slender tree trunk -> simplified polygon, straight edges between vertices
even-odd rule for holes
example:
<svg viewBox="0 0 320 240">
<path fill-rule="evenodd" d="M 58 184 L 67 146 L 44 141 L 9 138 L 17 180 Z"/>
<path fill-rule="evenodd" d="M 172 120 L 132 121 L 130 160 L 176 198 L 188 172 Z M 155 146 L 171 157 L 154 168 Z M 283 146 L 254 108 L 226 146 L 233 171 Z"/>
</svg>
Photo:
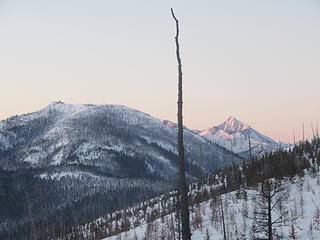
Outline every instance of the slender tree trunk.
<svg viewBox="0 0 320 240">
<path fill-rule="evenodd" d="M 221 192 L 220 194 L 220 198 L 219 196 L 220 200 L 221 214 L 222 219 L 223 231 L 224 236 L 224 240 L 227 240 L 226 233 L 225 223 L 224 214 L 223 202 L 222 201 Z"/>
<path fill-rule="evenodd" d="M 269 196 L 268 201 L 268 230 L 269 240 L 272 240 L 273 239 L 272 226 L 272 222 L 271 207 L 271 199 Z"/>
<path fill-rule="evenodd" d="M 182 236 L 183 240 L 191 240 L 191 236 L 189 222 L 188 196 L 188 187 L 186 182 L 185 171 L 184 149 L 183 140 L 183 120 L 182 109 L 183 105 L 182 96 L 182 67 L 180 54 L 179 41 L 179 24 L 178 20 L 175 16 L 172 7 L 171 9 L 171 13 L 176 23 L 176 34 L 175 38 L 176 48 L 176 55 L 178 63 L 178 111 L 177 115 L 178 119 L 178 141 L 179 163 L 179 181 L 181 197 L 180 204 L 181 208 Z"/>
<path fill-rule="evenodd" d="M 270 193 L 269 191 L 268 202 L 268 240 L 272 240 L 273 238 L 272 223 L 272 216 L 271 201 Z"/>
<path fill-rule="evenodd" d="M 249 143 L 248 141 L 249 145 L 249 151 L 250 157 L 250 161 L 252 161 L 253 157 L 252 159 L 252 154 L 251 141 L 250 135 L 248 133 L 248 139 Z"/>
</svg>

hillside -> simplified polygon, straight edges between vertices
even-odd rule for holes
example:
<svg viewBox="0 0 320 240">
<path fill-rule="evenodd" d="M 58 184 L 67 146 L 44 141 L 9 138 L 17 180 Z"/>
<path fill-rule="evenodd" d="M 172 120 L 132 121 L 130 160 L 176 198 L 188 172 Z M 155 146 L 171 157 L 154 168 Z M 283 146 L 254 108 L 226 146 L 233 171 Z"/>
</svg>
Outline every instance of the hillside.
<svg viewBox="0 0 320 240">
<path fill-rule="evenodd" d="M 162 177 L 174 179 L 177 174 L 177 165 L 175 160 L 177 156 L 177 150 L 176 129 L 166 126 L 159 120 L 139 111 L 118 105 L 73 105 L 55 101 L 43 109 L 33 113 L 20 116 L 16 116 L 0 122 L 0 166 L 4 169 L 15 169 L 25 167 L 33 167 L 33 168 L 74 164 L 98 167 L 106 173 L 123 177 L 145 175 Z M 235 161 L 241 161 L 238 157 L 226 150 L 208 141 L 186 129 L 185 136 L 186 159 L 190 175 L 203 174 L 222 167 L 228 164 L 228 159 L 234 158 Z"/>
<path fill-rule="evenodd" d="M 292 239 L 293 235 L 298 239 L 317 239 L 320 235 L 320 138 L 298 144 L 288 151 L 280 150 L 262 158 L 256 158 L 249 162 L 228 168 L 223 171 L 198 180 L 190 185 L 190 200 L 191 222 L 193 233 L 193 239 L 221 239 L 223 235 L 222 218 L 225 220 L 226 239 L 243 239 L 260 238 L 265 236 L 261 227 L 263 223 L 258 221 L 265 212 L 267 204 L 261 193 L 270 184 L 270 190 L 275 192 L 270 202 L 272 206 L 272 217 L 274 224 L 274 235 L 286 239 Z M 74 229 L 73 233 L 57 239 L 75 239 L 83 237 L 83 239 L 107 239 L 111 240 L 120 239 L 134 240 L 147 239 L 177 239 L 179 226 L 176 209 L 176 192 L 173 191 L 156 198 L 138 204 L 98 219 Z M 224 212 L 224 218 L 222 214 L 222 208 Z"/>
<path fill-rule="evenodd" d="M 234 239 L 247 239 L 253 236 L 263 237 L 264 235 L 256 232 L 255 225 L 254 214 L 258 204 L 256 199 L 259 195 L 258 189 L 246 190 L 245 194 L 239 196 L 239 192 L 235 191 L 221 195 L 221 199 L 216 198 L 196 204 L 191 209 L 192 240 L 204 240 L 223 239 L 223 232 L 221 210 L 221 201 L 223 206 L 226 231 L 226 238 L 231 240 Z M 280 239 L 292 239 L 292 235 L 295 234 L 296 239 L 320 239 L 320 210 L 319 206 L 320 192 L 320 174 L 307 174 L 302 177 L 296 177 L 290 180 L 284 180 L 282 184 L 285 190 L 279 193 L 279 199 L 283 198 L 283 209 L 276 209 L 274 216 L 275 220 L 281 216 L 285 219 L 281 226 L 277 226 L 276 230 Z M 150 239 L 154 240 L 161 239 L 173 239 L 177 233 L 173 233 L 173 229 L 176 228 L 176 216 L 166 215 L 160 219 L 146 223 L 121 234 L 106 238 L 103 240 L 116 240 L 120 239 L 129 240 L 137 240 Z"/>
<path fill-rule="evenodd" d="M 176 186 L 176 179 L 178 175 L 176 129 L 165 125 L 159 120 L 145 113 L 119 105 L 76 105 L 54 102 L 39 111 L 19 116 L 15 116 L 0 122 L 0 192 L 0 205 L 2 212 L 0 219 L 0 235 L 2 239 L 11 236 L 15 239 L 28 239 L 32 228 L 35 236 L 43 238 L 58 233 L 66 233 L 74 226 L 93 220 L 99 216 L 150 198 L 170 190 Z M 187 178 L 191 181 L 200 176 L 225 167 L 234 162 L 243 161 L 237 155 L 185 129 L 185 141 Z M 31 217 L 33 223 L 28 222 Z"/>
</svg>

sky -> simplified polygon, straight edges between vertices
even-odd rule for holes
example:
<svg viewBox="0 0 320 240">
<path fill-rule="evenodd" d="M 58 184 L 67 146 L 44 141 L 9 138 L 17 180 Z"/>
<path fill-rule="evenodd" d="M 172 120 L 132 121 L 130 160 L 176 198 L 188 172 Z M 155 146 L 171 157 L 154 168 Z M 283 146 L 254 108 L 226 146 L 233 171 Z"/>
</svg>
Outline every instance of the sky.
<svg viewBox="0 0 320 240">
<path fill-rule="evenodd" d="M 170 8 L 173 7 L 181 25 L 181 35 L 180 39 L 184 79 L 184 124 L 191 129 L 204 129 L 221 123 L 231 115 L 278 141 L 292 142 L 294 134 L 297 140 L 302 138 L 302 123 L 304 123 L 306 136 L 311 136 L 311 125 L 315 126 L 320 116 L 320 0 L 270 0 L 266 1 L 246 0 L 201 0 L 197 1 L 185 0 L 120 0 L 116 1 L 104 0 L 87 1 L 83 0 L 28 0 L 0 0 L 0 120 L 10 116 L 39 110 L 53 101 L 61 100 L 66 103 L 120 104 L 140 110 L 161 119 L 176 120 L 177 82 L 177 71 L 174 40 L 175 30 L 174 22 L 170 14 Z"/>
</svg>

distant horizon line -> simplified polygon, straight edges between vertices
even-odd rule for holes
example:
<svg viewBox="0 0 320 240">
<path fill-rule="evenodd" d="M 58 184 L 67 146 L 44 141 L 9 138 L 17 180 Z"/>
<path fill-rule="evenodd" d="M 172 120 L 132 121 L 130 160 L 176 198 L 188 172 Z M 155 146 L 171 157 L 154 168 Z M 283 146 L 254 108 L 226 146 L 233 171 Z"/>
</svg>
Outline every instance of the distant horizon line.
<svg viewBox="0 0 320 240">
<path fill-rule="evenodd" d="M 91 106 L 97 106 L 108 105 L 121 106 L 138 111 L 151 116 L 159 120 L 160 121 L 168 121 L 173 123 L 176 124 L 176 122 L 169 119 L 160 118 L 156 117 L 149 113 L 139 109 L 132 107 L 127 106 L 123 104 L 105 103 L 67 103 L 65 102 L 60 99 L 58 100 L 52 101 L 48 104 L 44 106 L 44 107 L 37 110 L 32 111 L 23 113 L 14 114 L 10 116 L 0 119 L 0 122 L 9 119 L 13 117 L 25 115 L 34 113 L 42 110 L 54 104 L 76 105 Z M 290 144 L 298 143 L 304 141 L 313 139 L 314 137 L 318 137 L 317 133 L 319 133 L 319 130 L 318 125 L 314 126 L 313 123 L 310 123 L 311 128 L 314 136 L 309 137 L 305 137 L 305 139 L 297 139 L 295 142 L 294 140 L 289 142 L 281 141 L 280 138 L 277 140 L 262 133 L 260 133 L 270 138 L 277 143 Z M 224 123 L 230 119 L 234 119 L 242 123 L 247 125 L 251 128 L 255 130 L 254 128 L 250 126 L 251 125 L 247 123 L 242 121 L 237 118 L 232 114 L 229 114 L 225 121 L 219 124 L 213 124 L 206 128 L 192 128 L 186 127 L 188 126 L 184 124 L 184 126 L 188 129 L 192 131 L 202 131 L 207 130 L 207 129 L 216 127 Z M 293 132 L 293 140 L 295 137 L 295 132 Z M 306 124 L 303 121 L 302 125 Z M 318 121 L 315 122 L 318 123 Z"/>
</svg>

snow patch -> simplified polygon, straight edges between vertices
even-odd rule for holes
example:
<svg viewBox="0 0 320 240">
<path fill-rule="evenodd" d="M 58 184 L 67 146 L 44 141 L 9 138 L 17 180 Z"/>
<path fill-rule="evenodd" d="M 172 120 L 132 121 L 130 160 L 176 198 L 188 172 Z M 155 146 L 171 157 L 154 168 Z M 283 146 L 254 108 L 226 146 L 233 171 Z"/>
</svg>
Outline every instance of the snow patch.
<svg viewBox="0 0 320 240">
<path fill-rule="evenodd" d="M 28 157 L 23 160 L 25 162 L 27 162 L 31 164 L 31 165 L 35 165 L 39 163 L 39 160 L 45 157 L 47 155 L 43 152 L 34 152 L 36 153 L 31 153 Z"/>
</svg>

